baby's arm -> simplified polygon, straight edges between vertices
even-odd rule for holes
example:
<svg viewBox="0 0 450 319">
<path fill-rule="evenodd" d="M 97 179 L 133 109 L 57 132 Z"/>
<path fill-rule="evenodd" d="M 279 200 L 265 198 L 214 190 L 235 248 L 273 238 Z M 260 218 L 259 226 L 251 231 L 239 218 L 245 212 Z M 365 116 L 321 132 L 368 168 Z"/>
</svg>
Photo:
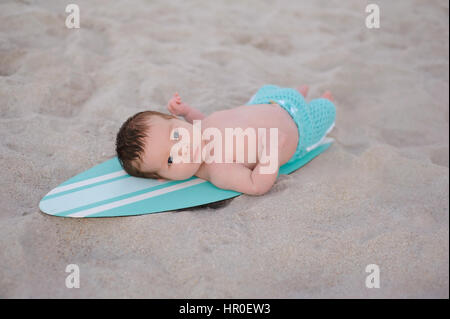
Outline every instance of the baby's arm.
<svg viewBox="0 0 450 319">
<path fill-rule="evenodd" d="M 274 162 L 261 163 L 262 155 L 265 151 L 266 145 L 263 143 L 261 150 L 258 146 L 261 154 L 258 154 L 258 162 L 254 169 L 252 170 L 239 163 L 213 163 L 209 164 L 207 178 L 215 185 L 220 188 L 232 190 L 251 195 L 262 195 L 269 191 L 277 179 L 279 171 L 279 167 L 278 156 Z M 287 139 L 285 134 L 279 134 L 278 149 L 282 149 L 286 143 Z"/>
<path fill-rule="evenodd" d="M 184 115 L 185 120 L 190 123 L 193 123 L 193 120 L 202 120 L 206 116 L 197 109 L 185 104 L 188 108 L 186 115 Z"/>
<path fill-rule="evenodd" d="M 188 122 L 192 124 L 194 119 L 195 120 L 202 120 L 205 116 L 205 115 L 195 108 L 192 107 L 181 101 L 181 99 L 178 94 L 179 93 L 175 93 L 175 94 L 169 102 L 168 105 L 168 109 L 171 114 L 178 116 L 183 116 L 187 122 Z"/>
<path fill-rule="evenodd" d="M 250 169 L 239 163 L 212 163 L 209 168 L 209 181 L 219 188 L 232 190 L 250 195 L 261 195 L 269 191 L 277 179 L 279 169 L 278 166 L 275 172 L 268 174 L 261 174 L 260 169 L 261 165 L 259 162 L 253 170 Z"/>
</svg>

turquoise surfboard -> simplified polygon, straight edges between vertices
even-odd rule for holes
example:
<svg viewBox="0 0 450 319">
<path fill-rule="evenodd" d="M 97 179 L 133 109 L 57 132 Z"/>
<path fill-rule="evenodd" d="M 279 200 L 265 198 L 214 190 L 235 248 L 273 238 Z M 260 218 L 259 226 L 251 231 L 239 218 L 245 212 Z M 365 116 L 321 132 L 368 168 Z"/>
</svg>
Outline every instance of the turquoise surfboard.
<svg viewBox="0 0 450 319">
<path fill-rule="evenodd" d="M 65 217 L 105 217 L 139 215 L 169 211 L 212 203 L 235 197 L 242 193 L 218 188 L 206 180 L 194 177 L 181 181 L 161 181 L 150 179 L 133 177 L 127 174 L 121 167 L 117 157 L 115 157 L 71 178 L 49 192 L 39 203 L 40 210 L 49 215 Z M 288 174 L 298 169 L 326 150 L 333 143 L 329 141 L 313 150 L 300 159 L 284 165 L 280 168 L 280 174 Z"/>
</svg>

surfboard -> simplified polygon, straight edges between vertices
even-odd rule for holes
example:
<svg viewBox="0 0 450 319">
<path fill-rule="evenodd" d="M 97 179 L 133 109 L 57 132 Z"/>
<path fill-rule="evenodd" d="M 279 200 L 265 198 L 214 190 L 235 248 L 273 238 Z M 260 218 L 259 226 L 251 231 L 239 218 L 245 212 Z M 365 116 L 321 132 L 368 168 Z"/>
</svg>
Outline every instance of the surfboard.
<svg viewBox="0 0 450 319">
<path fill-rule="evenodd" d="M 242 193 L 218 188 L 208 181 L 195 177 L 180 181 L 160 181 L 152 179 L 134 177 L 127 174 L 122 168 L 116 156 L 71 178 L 46 194 L 39 203 L 39 207 L 42 212 L 53 216 L 82 218 L 83 217 L 107 217 L 139 215 L 171 211 L 203 205 L 239 196 Z M 331 139 L 300 158 L 280 167 L 279 174 L 289 174 L 303 166 L 327 149 L 332 143 Z"/>
</svg>

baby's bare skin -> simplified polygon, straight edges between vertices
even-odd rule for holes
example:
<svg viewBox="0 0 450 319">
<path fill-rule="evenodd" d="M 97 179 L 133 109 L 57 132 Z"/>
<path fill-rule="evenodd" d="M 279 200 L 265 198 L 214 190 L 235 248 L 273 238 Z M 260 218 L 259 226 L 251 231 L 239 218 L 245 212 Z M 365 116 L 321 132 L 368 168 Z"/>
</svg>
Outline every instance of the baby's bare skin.
<svg viewBox="0 0 450 319">
<path fill-rule="evenodd" d="M 159 131 L 158 138 L 151 138 L 147 141 L 141 165 L 141 169 L 149 171 L 157 171 L 159 175 L 169 179 L 184 179 L 194 175 L 200 178 L 208 180 L 219 188 L 232 190 L 252 195 L 260 195 L 265 193 L 272 187 L 276 180 L 279 167 L 286 163 L 295 153 L 299 140 L 298 129 L 294 121 L 287 111 L 277 104 L 245 105 L 215 112 L 208 116 L 204 116 L 201 112 L 181 101 L 180 96 L 176 92 L 174 96 L 168 103 L 168 109 L 171 114 L 184 117 L 186 122 L 179 119 L 166 120 L 162 119 L 156 120 L 151 126 Z M 266 129 L 265 150 L 256 147 L 256 163 L 249 160 L 255 147 L 248 144 L 248 138 L 245 138 L 243 150 L 238 150 L 234 138 L 233 163 L 207 163 L 203 161 L 197 164 L 193 163 L 182 163 L 167 165 L 163 163 L 168 150 L 173 145 L 173 141 L 165 142 L 166 136 L 170 135 L 169 131 L 176 127 L 182 127 L 188 130 L 193 137 L 193 128 L 192 124 L 194 120 L 201 120 L 201 132 L 208 128 L 217 128 L 222 134 L 222 154 L 225 155 L 225 128 L 254 129 L 255 133 L 260 129 Z M 278 162 L 275 170 L 271 173 L 261 173 L 260 168 L 274 163 L 263 163 L 260 159 L 261 152 L 269 153 L 270 147 L 270 128 L 276 128 L 278 132 L 278 148 L 274 151 L 278 152 Z M 309 90 L 307 86 L 303 86 L 297 89 L 305 98 Z M 256 133 L 256 145 L 263 145 L 263 142 Z M 205 147 L 212 140 L 202 140 L 201 149 Z M 239 162 L 239 151 L 243 151 L 244 162 Z M 327 92 L 322 96 L 331 100 L 331 94 Z M 195 149 L 191 151 L 193 156 L 201 150 Z M 215 151 L 210 154 L 215 155 Z"/>
</svg>

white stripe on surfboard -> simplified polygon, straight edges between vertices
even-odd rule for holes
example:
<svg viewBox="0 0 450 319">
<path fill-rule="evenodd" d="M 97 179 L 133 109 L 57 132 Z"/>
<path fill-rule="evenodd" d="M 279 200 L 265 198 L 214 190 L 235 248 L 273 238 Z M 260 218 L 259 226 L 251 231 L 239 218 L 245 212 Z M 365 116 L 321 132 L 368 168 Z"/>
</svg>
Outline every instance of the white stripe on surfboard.
<svg viewBox="0 0 450 319">
<path fill-rule="evenodd" d="M 205 180 L 197 178 L 192 180 L 164 188 L 153 191 L 125 199 L 106 204 L 88 209 L 84 210 L 71 214 L 67 215 L 67 217 L 84 217 L 103 211 L 115 208 L 136 202 L 137 202 L 153 197 L 195 185 L 206 182 Z"/>
<path fill-rule="evenodd" d="M 87 179 L 83 181 L 78 182 L 63 186 L 57 187 L 48 193 L 46 196 L 53 195 L 62 192 L 78 188 L 92 184 L 99 182 L 105 181 L 111 179 L 122 176 L 128 174 L 123 170 L 121 170 L 116 172 L 108 174 L 93 178 Z"/>
</svg>

